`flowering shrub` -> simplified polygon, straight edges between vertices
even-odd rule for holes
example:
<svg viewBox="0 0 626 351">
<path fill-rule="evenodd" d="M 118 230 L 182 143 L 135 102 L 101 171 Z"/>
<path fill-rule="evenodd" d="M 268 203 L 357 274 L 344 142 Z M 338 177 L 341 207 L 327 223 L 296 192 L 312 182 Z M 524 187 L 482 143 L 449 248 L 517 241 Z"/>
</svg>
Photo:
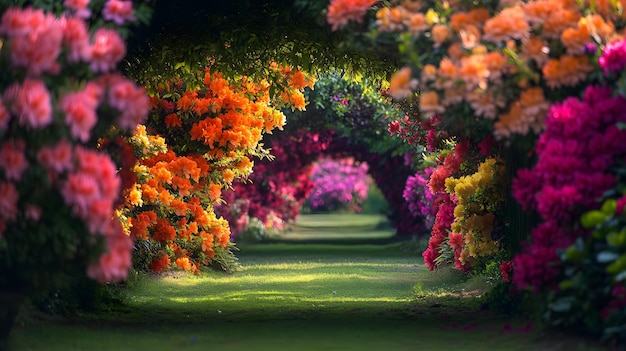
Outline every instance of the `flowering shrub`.
<svg viewBox="0 0 626 351">
<path fill-rule="evenodd" d="M 231 187 L 235 179 L 247 178 L 252 172 L 253 163 L 250 157 L 267 153 L 260 142 L 264 133 L 271 133 L 274 128 L 282 128 L 286 118 L 276 106 L 292 106 L 303 110 L 305 105 L 302 89 L 313 84 L 311 80 L 299 71 L 273 65 L 269 68 L 284 76 L 284 90 L 276 92 L 276 99 L 270 95 L 270 84 L 266 81 L 254 82 L 245 77 L 232 81 L 227 80 L 218 72 L 204 71 L 203 86 L 197 88 L 187 87 L 184 80 L 176 78 L 157 87 L 156 93 L 151 97 L 152 109 L 146 128 L 139 128 L 131 139 L 140 160 L 134 169 L 139 182 L 126 195 L 126 205 L 122 214 L 128 233 L 139 242 L 138 261 L 146 268 L 158 272 L 174 265 L 183 270 L 200 274 L 200 267 L 210 265 L 229 271 L 236 268 L 236 260 L 232 252 L 233 245 L 230 241 L 231 227 L 226 219 L 216 214 L 215 208 L 222 200 L 222 190 Z"/>
<path fill-rule="evenodd" d="M 433 167 L 429 167 L 419 171 L 415 175 L 408 177 L 403 194 L 403 197 L 409 205 L 409 210 L 413 216 L 424 218 L 424 223 L 427 229 L 431 229 L 434 224 L 435 218 L 437 211 L 437 206 L 435 206 L 435 197 L 428 187 L 428 181 L 433 171 Z"/>
<path fill-rule="evenodd" d="M 323 131 L 317 132 L 312 132 L 300 130 L 290 134 L 284 133 L 272 135 L 267 141 L 269 147 L 272 151 L 273 159 L 261 159 L 256 163 L 254 172 L 249 176 L 249 182 L 237 182 L 233 184 L 233 189 L 224 192 L 224 198 L 229 206 L 220 206 L 217 211 L 232 223 L 238 223 L 236 235 L 241 231 L 245 230 L 251 217 L 263 222 L 268 230 L 280 230 L 285 229 L 287 225 L 295 220 L 304 202 L 312 190 L 314 185 L 310 178 L 312 163 L 327 149 L 332 138 L 331 134 Z"/>
<path fill-rule="evenodd" d="M 365 163 L 356 163 L 351 157 L 338 160 L 328 159 L 321 159 L 314 163 L 311 173 L 311 179 L 314 184 L 314 188 L 308 198 L 310 205 L 313 210 L 323 210 L 330 211 L 343 209 L 352 212 L 360 212 L 360 206 L 367 198 L 370 181 L 368 174 L 368 165 Z"/>
<path fill-rule="evenodd" d="M 481 259 L 495 257 L 501 249 L 500 240 L 502 235 L 498 217 L 501 213 L 504 202 L 504 167 L 501 161 L 494 158 L 488 158 L 479 165 L 477 172 L 458 178 L 446 178 L 445 183 L 446 191 L 457 201 L 454 210 L 454 220 L 450 227 L 447 244 L 453 252 L 455 267 L 461 270 L 467 270 L 471 267 L 478 265 Z"/>
<path fill-rule="evenodd" d="M 123 1 L 128 6 L 125 18 L 111 5 L 117 1 L 109 0 L 100 5 L 87 7 L 87 2 L 76 3 L 67 1 L 59 16 L 35 7 L 9 8 L 3 13 L 0 25 L 0 66 L 4 72 L 0 84 L 0 251 L 0 290 L 43 290 L 60 286 L 72 278 L 83 275 L 102 282 L 113 282 L 125 279 L 131 264 L 132 240 L 124 233 L 113 209 L 122 191 L 116 165 L 109 155 L 98 149 L 99 140 L 111 133 L 130 133 L 146 118 L 150 102 L 142 89 L 116 71 L 117 64 L 124 58 L 126 48 L 120 32 L 127 23 L 134 21 L 132 3 Z M 101 15 L 104 19 L 95 21 Z"/>
<path fill-rule="evenodd" d="M 525 251 L 515 258 L 514 282 L 521 287 L 539 288 L 556 284 L 555 279 L 559 273 L 557 249 L 562 249 L 570 245 L 578 238 L 587 236 L 586 231 L 577 224 L 579 217 L 585 209 L 596 209 L 599 205 L 597 200 L 602 194 L 616 185 L 616 177 L 608 172 L 616 159 L 624 159 L 626 150 L 620 140 L 625 137 L 626 131 L 620 130 L 616 124 L 626 120 L 623 110 L 626 105 L 626 101 L 622 96 L 612 97 L 612 89 L 592 86 L 587 88 L 582 99 L 569 98 L 559 104 L 552 105 L 546 120 L 546 129 L 539 139 L 536 149 L 538 156 L 537 164 L 531 169 L 520 170 L 513 184 L 513 194 L 525 210 L 537 212 L 544 221 L 532 230 L 532 242 Z"/>
</svg>

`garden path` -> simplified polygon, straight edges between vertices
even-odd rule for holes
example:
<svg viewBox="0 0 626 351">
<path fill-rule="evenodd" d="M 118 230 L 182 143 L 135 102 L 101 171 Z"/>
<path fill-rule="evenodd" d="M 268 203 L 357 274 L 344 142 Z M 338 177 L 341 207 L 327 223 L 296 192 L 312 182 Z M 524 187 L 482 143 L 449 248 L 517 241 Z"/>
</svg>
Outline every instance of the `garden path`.
<svg viewBox="0 0 626 351">
<path fill-rule="evenodd" d="M 89 313 L 69 318 L 27 319 L 14 330 L 11 341 L 12 350 L 221 350 L 228 351 L 305 350 L 448 350 L 453 348 L 465 350 L 590 350 L 591 344 L 576 340 L 567 342 L 533 330 L 522 320 L 509 320 L 480 310 L 475 290 L 477 286 L 454 271 L 429 272 L 420 261 L 419 250 L 405 242 L 394 241 L 391 228 L 385 228 L 379 217 L 323 216 L 304 215 L 292 233 L 268 243 L 242 246 L 239 255 L 245 270 L 231 275 L 209 272 L 200 276 L 172 273 L 159 277 L 139 277 L 126 291 L 128 298 L 126 305 L 98 313 Z"/>
</svg>

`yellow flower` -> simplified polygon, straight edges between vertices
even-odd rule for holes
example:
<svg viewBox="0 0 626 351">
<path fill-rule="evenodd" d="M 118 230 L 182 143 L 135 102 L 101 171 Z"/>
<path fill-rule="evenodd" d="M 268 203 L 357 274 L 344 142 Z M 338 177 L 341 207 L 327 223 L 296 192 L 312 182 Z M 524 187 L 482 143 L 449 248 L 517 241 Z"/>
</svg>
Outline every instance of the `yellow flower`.
<svg viewBox="0 0 626 351">
<path fill-rule="evenodd" d="M 439 16 L 436 11 L 432 8 L 430 8 L 427 12 L 425 16 L 426 16 L 426 23 L 431 26 L 436 23 L 439 23 L 440 19 Z"/>
</svg>

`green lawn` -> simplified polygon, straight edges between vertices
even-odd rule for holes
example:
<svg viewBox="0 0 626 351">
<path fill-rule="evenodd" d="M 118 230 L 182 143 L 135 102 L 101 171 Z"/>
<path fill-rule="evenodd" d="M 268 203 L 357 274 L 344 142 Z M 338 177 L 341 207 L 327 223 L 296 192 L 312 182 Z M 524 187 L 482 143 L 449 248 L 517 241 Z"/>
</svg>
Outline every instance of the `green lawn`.
<svg viewBox="0 0 626 351">
<path fill-rule="evenodd" d="M 418 255 L 401 242 L 393 242 L 382 245 L 370 245 L 366 233 L 361 244 L 304 244 L 291 241 L 243 246 L 239 255 L 245 270 L 230 275 L 214 272 L 193 276 L 181 273 L 170 273 L 161 277 L 141 276 L 126 290 L 127 303 L 104 312 L 79 315 L 71 318 L 44 317 L 34 314 L 23 315 L 11 338 L 12 350 L 295 350 L 592 350 L 591 342 L 525 329 L 526 322 L 518 319 L 510 320 L 481 311 L 477 297 L 484 283 L 467 279 L 452 269 L 434 273 L 427 271 Z M 340 231 L 346 218 L 339 219 L 337 227 L 331 227 L 326 217 L 320 224 L 324 231 Z M 315 227 L 316 217 L 305 216 L 301 220 L 304 226 Z"/>
</svg>

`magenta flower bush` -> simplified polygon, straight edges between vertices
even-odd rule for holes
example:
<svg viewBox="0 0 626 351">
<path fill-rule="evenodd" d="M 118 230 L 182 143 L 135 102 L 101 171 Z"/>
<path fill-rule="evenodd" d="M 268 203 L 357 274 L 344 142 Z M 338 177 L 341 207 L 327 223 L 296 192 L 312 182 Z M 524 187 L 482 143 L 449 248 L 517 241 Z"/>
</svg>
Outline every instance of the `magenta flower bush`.
<svg viewBox="0 0 626 351">
<path fill-rule="evenodd" d="M 428 183 L 433 172 L 433 167 L 429 167 L 418 171 L 413 176 L 408 177 L 403 194 L 403 198 L 407 201 L 411 214 L 416 217 L 423 218 L 425 227 L 429 229 L 433 227 L 438 208 L 435 205 L 436 196 L 429 190 Z"/>
<path fill-rule="evenodd" d="M 336 210 L 346 210 L 352 212 L 360 212 L 362 203 L 367 199 L 368 191 L 372 179 L 368 176 L 368 167 L 367 163 L 358 163 L 352 158 L 335 159 L 325 158 L 317 161 L 313 166 L 311 174 L 311 179 L 314 183 L 314 187 L 308 199 L 310 205 L 313 210 L 333 211 Z"/>
<path fill-rule="evenodd" d="M 582 212 L 601 206 L 597 199 L 616 185 L 616 177 L 609 172 L 615 161 L 626 157 L 626 145 L 622 142 L 626 136 L 626 130 L 619 129 L 617 123 L 626 123 L 626 98 L 612 95 L 612 88 L 591 86 L 586 89 L 582 99 L 569 98 L 552 106 L 546 119 L 546 130 L 539 138 L 536 148 L 539 162 L 531 169 L 520 170 L 513 184 L 513 194 L 525 210 L 538 212 L 543 222 L 531 231 L 532 240 L 527 249 L 515 258 L 513 280 L 517 286 L 538 289 L 553 285 L 560 270 L 557 250 L 563 249 L 573 243 L 576 238 L 588 236 L 578 224 Z"/>
</svg>

